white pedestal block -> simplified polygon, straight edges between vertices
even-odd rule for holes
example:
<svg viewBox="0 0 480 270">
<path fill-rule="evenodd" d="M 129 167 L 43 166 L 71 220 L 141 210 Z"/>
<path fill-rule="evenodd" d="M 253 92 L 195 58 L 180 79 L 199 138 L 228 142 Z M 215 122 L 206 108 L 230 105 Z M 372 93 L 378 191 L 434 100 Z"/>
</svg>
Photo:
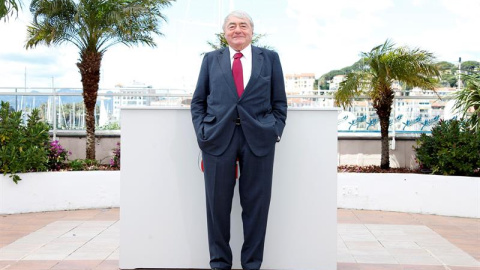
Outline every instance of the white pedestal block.
<svg viewBox="0 0 480 270">
<path fill-rule="evenodd" d="M 198 268 L 209 269 L 209 259 L 203 174 L 199 167 L 199 150 L 195 137 L 189 110 L 180 108 L 124 108 L 122 112 L 122 155 L 120 213 L 121 230 L 120 243 L 120 269 L 149 268 Z M 272 196 L 262 269 L 307 269 L 330 270 L 336 269 L 336 248 L 337 158 L 337 109 L 311 109 L 295 110 L 289 109 L 287 123 L 281 142 L 276 147 Z M 241 269 L 239 256 L 243 239 L 240 207 L 237 184 L 232 211 L 231 246 L 234 258 L 233 269 Z"/>
</svg>

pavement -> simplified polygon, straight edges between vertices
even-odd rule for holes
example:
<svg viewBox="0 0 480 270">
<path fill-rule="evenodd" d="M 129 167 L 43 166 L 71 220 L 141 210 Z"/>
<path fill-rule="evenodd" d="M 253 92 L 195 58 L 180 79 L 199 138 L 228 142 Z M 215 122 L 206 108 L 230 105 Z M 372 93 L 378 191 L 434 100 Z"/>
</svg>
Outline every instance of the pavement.
<svg viewBox="0 0 480 270">
<path fill-rule="evenodd" d="M 337 270 L 480 270 L 480 219 L 464 218 L 392 212 L 338 209 L 337 262 Z M 118 269 L 120 228 L 119 223 L 119 208 L 113 208 L 19 214 L 0 216 L 0 270 L 76 270 L 80 269 L 111 270 Z"/>
</svg>

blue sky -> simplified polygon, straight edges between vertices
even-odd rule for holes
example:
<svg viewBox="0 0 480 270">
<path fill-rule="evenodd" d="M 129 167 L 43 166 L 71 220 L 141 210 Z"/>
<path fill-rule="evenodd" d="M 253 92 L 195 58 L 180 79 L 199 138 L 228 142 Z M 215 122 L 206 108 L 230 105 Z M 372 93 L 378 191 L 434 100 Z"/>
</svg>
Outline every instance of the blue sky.
<svg viewBox="0 0 480 270">
<path fill-rule="evenodd" d="M 186 88 L 193 90 L 202 58 L 201 53 L 211 50 L 206 42 L 214 39 L 214 34 L 220 32 L 224 16 L 232 9 L 243 9 L 251 15 L 255 24 L 254 33 L 268 34 L 262 42 L 274 47 L 280 56 L 285 73 L 315 73 L 317 77 L 333 69 L 337 69 L 350 65 L 359 59 L 359 54 L 368 50 L 390 38 L 398 45 L 422 48 L 433 52 L 438 59 L 455 63 L 459 59 L 480 61 L 480 37 L 477 30 L 480 25 L 480 1 L 473 0 L 296 0 L 179 0 L 164 11 L 169 21 L 162 26 L 165 36 L 156 38 L 158 44 L 156 48 L 141 46 L 129 48 L 119 44 L 109 49 L 103 58 L 100 88 L 111 88 L 118 84 L 131 85 L 133 81 L 141 82 L 157 88 Z M 0 22 L 0 87 L 51 87 L 53 83 L 57 87 L 81 87 L 80 76 L 76 66 L 78 51 L 71 44 L 48 48 L 42 45 L 25 51 L 26 26 L 31 20 L 28 10 L 29 1 L 24 1 L 24 7 L 18 18 Z"/>
</svg>

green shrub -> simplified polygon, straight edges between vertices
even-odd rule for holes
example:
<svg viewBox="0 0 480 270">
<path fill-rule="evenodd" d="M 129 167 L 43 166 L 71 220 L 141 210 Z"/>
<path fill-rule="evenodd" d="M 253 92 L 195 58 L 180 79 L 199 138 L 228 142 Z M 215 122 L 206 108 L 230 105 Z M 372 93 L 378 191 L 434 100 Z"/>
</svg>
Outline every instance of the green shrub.
<svg viewBox="0 0 480 270">
<path fill-rule="evenodd" d="M 110 123 L 105 125 L 104 125 L 97 128 L 97 130 L 120 130 L 121 128 L 119 123 Z"/>
<path fill-rule="evenodd" d="M 25 124 L 22 118 L 22 112 L 10 110 L 9 102 L 1 102 L 0 107 L 0 172 L 6 175 L 8 173 L 15 183 L 22 179 L 16 174 L 21 172 L 36 171 L 47 171 L 49 134 L 48 135 L 49 128 L 47 124 L 40 120 L 38 109 L 33 109 Z"/>
<path fill-rule="evenodd" d="M 463 175 L 465 176 L 480 175 L 480 133 L 476 132 L 468 125 L 466 121 L 460 120 L 451 120 L 445 121 L 441 120 L 437 125 L 433 127 L 431 135 L 422 134 L 417 141 L 417 147 L 415 147 L 417 161 L 419 162 L 421 169 L 431 170 L 433 174 L 452 175 Z"/>
<path fill-rule="evenodd" d="M 85 159 L 76 159 L 69 162 L 69 166 L 72 171 L 79 171 L 86 170 L 84 171 L 94 170 L 98 170 L 99 168 L 99 163 L 97 160 Z"/>
<path fill-rule="evenodd" d="M 69 164 L 70 169 L 74 171 L 79 171 L 83 170 L 84 165 L 83 160 L 79 159 L 77 159 L 70 161 Z"/>
</svg>

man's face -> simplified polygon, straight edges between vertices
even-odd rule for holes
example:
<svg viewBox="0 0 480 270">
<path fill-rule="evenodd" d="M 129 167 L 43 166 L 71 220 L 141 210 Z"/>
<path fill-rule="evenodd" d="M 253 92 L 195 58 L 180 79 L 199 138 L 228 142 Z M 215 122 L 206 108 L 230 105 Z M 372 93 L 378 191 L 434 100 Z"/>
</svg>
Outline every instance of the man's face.
<svg viewBox="0 0 480 270">
<path fill-rule="evenodd" d="M 228 43 L 234 50 L 239 51 L 245 48 L 251 43 L 253 34 L 253 30 L 248 19 L 244 19 L 235 17 L 231 15 L 228 19 L 224 29 L 225 37 Z"/>
</svg>

